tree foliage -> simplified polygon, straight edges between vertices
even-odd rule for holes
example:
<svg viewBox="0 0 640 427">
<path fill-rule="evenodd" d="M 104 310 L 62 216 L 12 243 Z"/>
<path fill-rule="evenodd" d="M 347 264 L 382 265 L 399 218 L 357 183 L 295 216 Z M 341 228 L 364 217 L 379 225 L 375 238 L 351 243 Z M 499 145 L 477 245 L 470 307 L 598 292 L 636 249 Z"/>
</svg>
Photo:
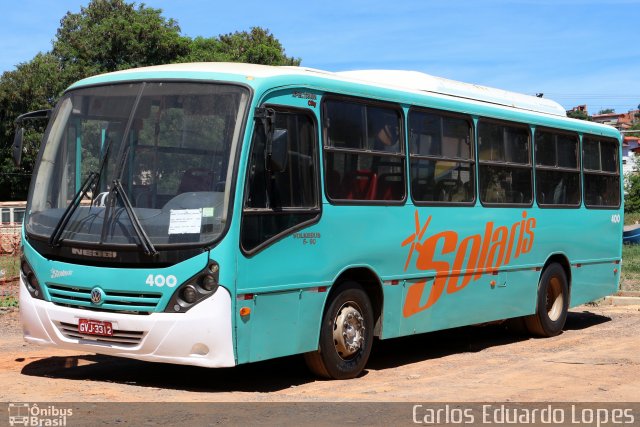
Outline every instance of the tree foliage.
<svg viewBox="0 0 640 427">
<path fill-rule="evenodd" d="M 625 176 L 625 200 L 624 209 L 625 213 L 635 213 L 640 212 L 640 173 L 637 171 L 633 171 Z"/>
<path fill-rule="evenodd" d="M 60 74 L 61 70 L 58 60 L 50 53 L 43 54 L 39 53 L 31 61 L 17 65 L 15 70 L 4 73 L 0 78 L 0 160 L 0 200 L 5 200 L 19 198 L 24 199 L 30 178 L 32 167 L 36 157 L 40 140 L 46 124 L 41 121 L 28 121 L 25 126 L 23 161 L 20 168 L 14 167 L 10 147 L 15 132 L 14 121 L 22 113 L 36 110 L 52 108 L 66 83 L 57 78 Z"/>
<path fill-rule="evenodd" d="M 576 119 L 590 121 L 591 119 L 589 115 L 583 111 L 577 110 L 570 110 L 568 111 L 567 112 L 567 117 Z"/>
<path fill-rule="evenodd" d="M 191 41 L 189 52 L 178 60 L 182 62 L 217 61 L 222 62 L 241 62 L 274 65 L 300 65 L 300 59 L 286 56 L 284 49 L 281 44 L 268 30 L 258 27 L 252 27 L 249 32 L 245 31 L 232 33 L 210 38 L 197 37 Z"/>
<path fill-rule="evenodd" d="M 53 44 L 53 54 L 58 57 L 63 67 L 72 74 L 71 78 L 77 78 L 98 73 L 156 64 L 169 63 L 189 53 L 190 40 L 180 34 L 180 28 L 175 20 L 163 18 L 161 9 L 149 8 L 143 5 L 137 7 L 122 0 L 94 0 L 87 7 L 83 7 L 79 13 L 68 12 L 62 20 Z"/>
<path fill-rule="evenodd" d="M 223 35 L 219 37 L 221 52 L 227 61 L 234 61 L 261 64 L 294 65 L 300 65 L 300 59 L 287 57 L 281 44 L 269 31 L 258 27 L 253 27 L 248 33 L 246 31 Z"/>
<path fill-rule="evenodd" d="M 162 10 L 120 0 L 91 0 L 86 7 L 82 7 L 78 13 L 68 12 L 61 20 L 50 52 L 40 53 L 31 60 L 20 64 L 14 70 L 3 73 L 0 80 L 0 200 L 25 198 L 33 165 L 45 123 L 27 123 L 22 168 L 14 168 L 11 158 L 10 151 L 16 117 L 25 112 L 53 107 L 64 90 L 73 82 L 85 77 L 101 73 L 143 66 L 180 62 L 222 61 L 255 63 L 273 65 L 299 65 L 300 59 L 286 56 L 283 46 L 267 29 L 255 27 L 249 30 L 207 38 L 201 37 L 192 38 L 182 35 L 177 21 L 162 16 Z"/>
<path fill-rule="evenodd" d="M 598 115 L 609 114 L 615 113 L 615 110 L 612 108 L 608 108 L 604 109 L 601 109 L 598 113 Z"/>
</svg>

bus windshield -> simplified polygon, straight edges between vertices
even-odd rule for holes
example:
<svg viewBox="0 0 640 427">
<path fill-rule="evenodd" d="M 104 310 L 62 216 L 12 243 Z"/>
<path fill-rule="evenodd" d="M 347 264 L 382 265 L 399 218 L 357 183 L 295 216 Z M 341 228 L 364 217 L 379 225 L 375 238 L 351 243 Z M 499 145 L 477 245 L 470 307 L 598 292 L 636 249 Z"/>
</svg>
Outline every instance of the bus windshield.
<svg viewBox="0 0 640 427">
<path fill-rule="evenodd" d="M 54 240 L 56 245 L 69 241 L 103 245 L 141 245 L 144 239 L 152 245 L 203 244 L 214 240 L 222 233 L 227 215 L 234 158 L 241 131 L 249 95 L 248 90 L 238 86 L 222 84 L 175 82 L 136 82 L 74 89 L 65 94 L 59 103 L 46 133 L 40 159 L 35 168 L 25 225 L 28 234 Z"/>
</svg>

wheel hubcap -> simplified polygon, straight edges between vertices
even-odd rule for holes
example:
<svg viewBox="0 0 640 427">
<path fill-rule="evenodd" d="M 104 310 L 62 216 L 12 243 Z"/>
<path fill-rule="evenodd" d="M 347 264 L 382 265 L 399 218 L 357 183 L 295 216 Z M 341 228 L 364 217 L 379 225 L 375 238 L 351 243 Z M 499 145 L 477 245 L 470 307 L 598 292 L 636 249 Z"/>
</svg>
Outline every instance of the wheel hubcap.
<svg viewBox="0 0 640 427">
<path fill-rule="evenodd" d="M 364 337 L 365 331 L 364 320 L 361 314 L 358 306 L 351 302 L 343 305 L 338 312 L 334 322 L 333 335 L 334 343 L 337 353 L 344 359 L 348 359 L 352 357 L 362 348 L 365 339 Z"/>
<path fill-rule="evenodd" d="M 562 286 L 560 280 L 556 277 L 552 277 L 549 282 L 549 286 L 547 287 L 546 304 L 547 313 L 550 320 L 557 321 L 560 317 L 563 310 L 564 302 L 564 297 L 562 291 Z"/>
</svg>

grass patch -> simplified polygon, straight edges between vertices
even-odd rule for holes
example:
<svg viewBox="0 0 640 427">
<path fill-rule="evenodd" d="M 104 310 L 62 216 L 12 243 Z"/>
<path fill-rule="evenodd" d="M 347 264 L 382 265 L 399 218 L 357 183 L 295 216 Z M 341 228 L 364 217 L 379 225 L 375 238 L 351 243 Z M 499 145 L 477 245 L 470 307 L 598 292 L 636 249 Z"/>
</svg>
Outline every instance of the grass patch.
<svg viewBox="0 0 640 427">
<path fill-rule="evenodd" d="M 629 225 L 636 224 L 636 223 L 640 224 L 640 212 L 636 212 L 632 213 L 625 213 L 624 216 L 624 223 L 625 225 Z"/>
<path fill-rule="evenodd" d="M 640 245 L 623 245 L 622 254 L 622 262 L 620 286 L 622 291 L 640 291 Z"/>
<path fill-rule="evenodd" d="M 19 300 L 14 296 L 0 296 L 0 307 L 18 307 L 19 304 Z"/>
<path fill-rule="evenodd" d="M 4 271 L 3 279 L 18 278 L 19 274 L 20 257 L 16 255 L 2 255 L 0 258 L 0 270 Z"/>
</svg>

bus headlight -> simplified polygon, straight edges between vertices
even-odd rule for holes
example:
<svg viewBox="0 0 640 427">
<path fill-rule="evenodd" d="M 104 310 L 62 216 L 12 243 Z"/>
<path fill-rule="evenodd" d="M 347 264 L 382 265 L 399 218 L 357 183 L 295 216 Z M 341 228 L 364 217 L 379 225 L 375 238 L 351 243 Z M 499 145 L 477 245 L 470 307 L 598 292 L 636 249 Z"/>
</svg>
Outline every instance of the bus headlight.
<svg viewBox="0 0 640 427">
<path fill-rule="evenodd" d="M 26 259 L 26 257 L 22 254 L 21 259 L 20 270 L 23 281 L 28 291 L 33 298 L 44 300 L 43 293 L 39 281 L 30 265 Z"/>
<path fill-rule="evenodd" d="M 219 267 L 216 262 L 211 261 L 204 269 L 177 288 L 167 306 L 165 312 L 179 313 L 187 311 L 196 304 L 214 294 L 217 290 L 219 286 Z"/>
<path fill-rule="evenodd" d="M 184 287 L 183 288 L 181 292 L 181 296 L 184 301 L 190 304 L 192 304 L 197 300 L 198 294 L 197 290 L 196 289 L 193 285 L 188 285 Z"/>
<path fill-rule="evenodd" d="M 202 279 L 202 286 L 205 290 L 212 291 L 216 285 L 215 279 L 210 275 L 205 275 Z"/>
<path fill-rule="evenodd" d="M 213 262 L 208 265 L 205 274 L 201 278 L 200 284 L 204 289 L 208 291 L 215 292 L 219 286 L 218 282 L 219 272 L 219 265 Z"/>
</svg>

